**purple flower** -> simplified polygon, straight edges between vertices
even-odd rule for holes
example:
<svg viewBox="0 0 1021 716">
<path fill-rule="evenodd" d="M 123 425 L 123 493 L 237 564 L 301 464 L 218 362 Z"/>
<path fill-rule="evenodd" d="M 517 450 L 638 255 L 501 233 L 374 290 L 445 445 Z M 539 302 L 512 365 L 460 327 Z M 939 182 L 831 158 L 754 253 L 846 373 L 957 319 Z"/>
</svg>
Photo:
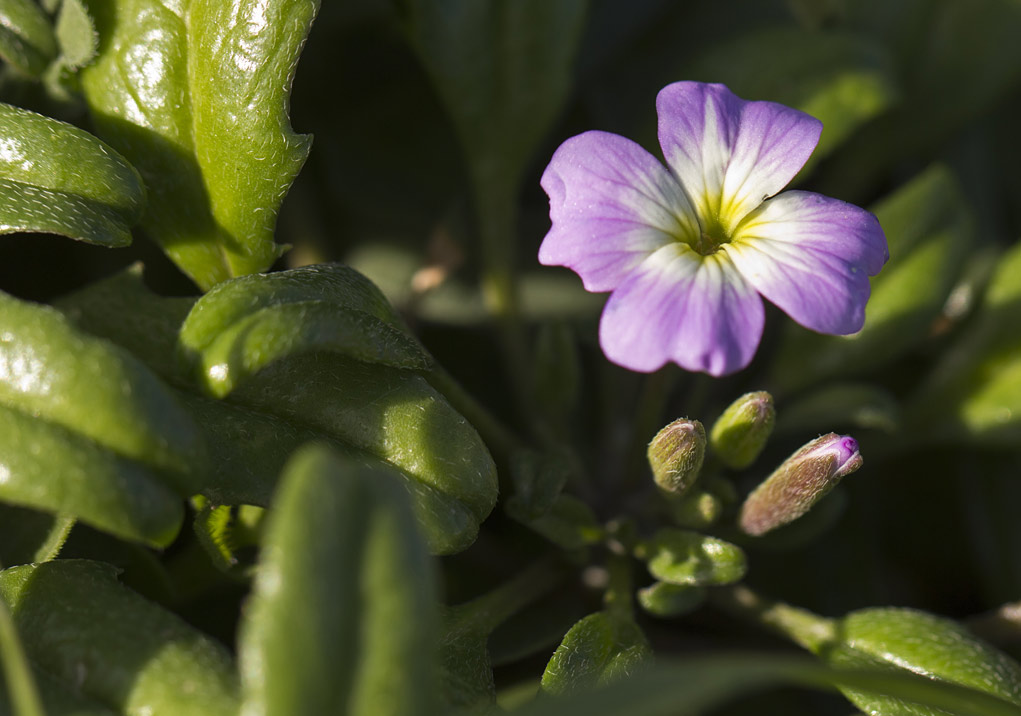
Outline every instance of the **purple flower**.
<svg viewBox="0 0 1021 716">
<path fill-rule="evenodd" d="M 860 208 L 819 194 L 794 190 L 777 194 L 801 169 L 818 142 L 823 124 L 807 114 L 773 102 L 741 100 L 722 85 L 682 81 L 663 88 L 657 98 L 659 140 L 669 169 L 631 139 L 595 130 L 568 139 L 555 153 L 540 182 L 550 198 L 552 226 L 539 251 L 541 264 L 567 266 L 579 274 L 587 291 L 612 291 L 601 318 L 600 343 L 608 359 L 634 371 L 652 372 L 671 360 L 685 368 L 720 376 L 743 368 L 752 360 L 765 323 L 761 294 L 806 328 L 829 334 L 849 334 L 861 330 L 870 289 L 868 277 L 876 274 L 888 258 L 887 242 L 875 216 Z"/>
</svg>

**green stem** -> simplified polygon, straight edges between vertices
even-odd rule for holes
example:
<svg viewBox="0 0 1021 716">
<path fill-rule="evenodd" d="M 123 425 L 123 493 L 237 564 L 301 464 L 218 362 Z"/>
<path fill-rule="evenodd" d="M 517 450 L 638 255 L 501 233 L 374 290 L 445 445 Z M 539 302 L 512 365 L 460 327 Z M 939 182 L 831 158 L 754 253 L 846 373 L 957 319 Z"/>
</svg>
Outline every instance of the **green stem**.
<svg viewBox="0 0 1021 716">
<path fill-rule="evenodd" d="M 453 608 L 455 628 L 488 634 L 510 617 L 551 590 L 563 579 L 565 572 L 561 562 L 555 558 L 551 557 L 536 562 L 516 575 L 512 579 L 486 594 Z"/>
<path fill-rule="evenodd" d="M 445 396 L 450 403 L 478 432 L 491 451 L 505 459 L 524 445 L 521 440 L 468 392 L 438 363 L 434 363 L 432 370 L 425 376 L 430 384 Z"/>
<path fill-rule="evenodd" d="M 0 664 L 12 707 L 12 711 L 19 716 L 45 716 L 45 712 L 27 659 L 21 644 L 14 621 L 6 603 L 0 600 Z"/>
<path fill-rule="evenodd" d="M 806 610 L 784 603 L 763 598 L 744 585 L 737 585 L 729 587 L 710 590 L 709 595 L 713 605 L 731 614 L 759 624 L 776 633 L 789 639 L 812 653 L 818 654 L 827 645 L 836 639 L 834 620 L 822 617 Z"/>
<path fill-rule="evenodd" d="M 67 539 L 76 521 L 73 516 L 65 514 L 54 515 L 52 525 L 45 539 L 37 549 L 32 559 L 33 563 L 38 563 L 50 561 L 56 558 Z"/>
<path fill-rule="evenodd" d="M 608 582 L 604 600 L 607 612 L 627 621 L 633 621 L 634 617 L 632 596 L 634 587 L 631 560 L 625 555 L 611 551 L 607 560 Z"/>
<path fill-rule="evenodd" d="M 648 376 L 645 380 L 632 425 L 631 440 L 627 453 L 625 486 L 630 492 L 640 481 L 645 474 L 645 459 L 648 444 L 662 425 L 664 411 L 666 407 L 669 395 L 675 386 L 680 373 L 672 366 L 667 366 Z"/>
</svg>

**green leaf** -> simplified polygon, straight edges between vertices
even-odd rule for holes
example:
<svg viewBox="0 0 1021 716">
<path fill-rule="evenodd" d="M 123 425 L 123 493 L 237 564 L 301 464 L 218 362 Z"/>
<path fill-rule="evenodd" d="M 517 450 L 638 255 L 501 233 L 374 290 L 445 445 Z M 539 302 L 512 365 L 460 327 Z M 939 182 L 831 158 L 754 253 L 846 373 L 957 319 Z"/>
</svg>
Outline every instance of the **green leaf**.
<svg viewBox="0 0 1021 716">
<path fill-rule="evenodd" d="M 668 528 L 660 529 L 650 540 L 639 546 L 640 558 L 647 560 L 649 572 L 658 579 L 671 584 L 701 586 L 728 584 L 740 580 L 746 572 L 746 561 L 743 551 L 737 546 L 725 541 L 690 531 Z"/>
<path fill-rule="evenodd" d="M 430 561 L 412 520 L 404 489 L 391 477 L 342 458 L 320 445 L 301 450 L 289 463 L 271 514 L 252 598 L 242 622 L 239 651 L 245 713 L 288 716 L 317 716 L 334 713 L 399 716 L 432 713 L 436 624 L 434 578 Z"/>
<path fill-rule="evenodd" d="M 944 353 L 936 367 L 913 396 L 906 409 L 906 422 L 911 428 L 911 433 L 928 440 L 957 442 L 974 441 L 1013 448 L 1021 437 L 1021 336 L 1016 328 L 1021 324 L 1021 243 L 1014 245 L 1002 258 L 987 291 L 983 304 L 974 321 L 952 348 Z"/>
<path fill-rule="evenodd" d="M 882 693 L 924 705 L 928 716 L 946 713 L 962 716 L 1021 716 L 1021 708 L 983 692 L 901 671 L 891 672 L 834 669 L 800 658 L 787 657 L 773 653 L 757 655 L 737 654 L 702 654 L 693 658 L 662 663 L 629 679 L 596 691 L 582 691 L 568 698 L 540 699 L 514 713 L 521 716 L 694 716 L 707 713 L 744 695 L 769 688 L 794 685 L 829 691 L 836 685 Z"/>
<path fill-rule="evenodd" d="M 651 659 L 652 652 L 639 627 L 632 621 L 610 612 L 599 612 L 585 617 L 570 629 L 550 660 L 542 677 L 542 691 L 552 694 L 567 694 L 610 683 L 630 675 Z"/>
<path fill-rule="evenodd" d="M 837 643 L 823 646 L 819 655 L 831 665 L 842 668 L 880 668 L 904 670 L 967 687 L 993 695 L 1021 707 L 1021 665 L 1003 653 L 975 637 L 968 630 L 952 621 L 914 610 L 893 608 L 878 608 L 853 612 L 837 622 Z M 931 716 L 933 711 L 866 691 L 846 688 L 842 692 L 859 708 L 867 713 L 896 714 L 900 716 Z"/>
<path fill-rule="evenodd" d="M 89 133 L 65 123 L 5 104 L 0 103 L 0 136 L 3 142 L 0 154 L 0 234 L 23 231 L 59 234 L 91 243 L 114 247 L 128 246 L 131 242 L 130 228 L 139 220 L 144 204 L 145 192 L 137 173 L 123 158 Z"/>
<path fill-rule="evenodd" d="M 116 568 L 104 563 L 79 560 L 58 561 L 15 567 L 0 572 L 0 596 L 10 607 L 31 663 L 72 692 L 86 695 L 119 713 L 230 715 L 238 713 L 236 676 L 228 651 L 169 612 L 149 602 L 116 582 Z"/>
<path fill-rule="evenodd" d="M 98 59 L 81 73 L 83 86 L 98 132 L 137 165 L 153 198 L 142 225 L 176 263 L 204 289 L 233 276 L 266 270 L 285 248 L 273 243 L 274 220 L 282 199 L 308 154 L 310 138 L 293 134 L 288 121 L 288 96 L 299 53 L 319 5 L 317 0 L 246 0 L 230 3 L 208 0 L 166 4 L 157 0 L 87 0 L 101 38 Z"/>
<path fill-rule="evenodd" d="M 332 351 L 364 361 L 408 369 L 426 369 L 431 361 L 424 349 L 407 332 L 400 318 L 377 288 L 362 275 L 344 265 L 324 264 L 275 273 L 247 276 L 222 283 L 198 300 L 181 328 L 180 341 L 183 351 L 195 366 L 197 374 L 211 393 L 219 397 L 226 395 L 239 383 L 275 360 L 290 355 L 317 350 Z"/>
<path fill-rule="evenodd" d="M 821 120 L 824 128 L 819 144 L 804 171 L 839 146 L 859 127 L 889 108 L 898 98 L 893 63 L 882 46 L 862 36 L 830 32 L 811 32 L 791 27 L 756 29 L 727 43 L 715 45 L 686 69 L 684 76 L 723 83 L 740 96 L 750 99 L 776 101 L 801 110 Z"/>
<path fill-rule="evenodd" d="M 547 511 L 537 517 L 529 517 L 519 512 L 518 504 L 511 498 L 506 507 L 507 514 L 558 546 L 565 550 L 576 550 L 599 542 L 604 536 L 604 531 L 591 508 L 587 503 L 571 495 L 560 494 Z"/>
<path fill-rule="evenodd" d="M 145 366 L 117 346 L 78 331 L 57 311 L 0 294 L 0 474 L 0 500 L 76 517 L 98 528 L 128 539 L 166 546 L 176 534 L 183 516 L 180 496 L 196 492 L 205 457 L 203 440 L 194 423 L 172 394 Z"/>
<path fill-rule="evenodd" d="M 0 7 L 0 57 L 22 72 L 37 77 L 43 73 L 56 54 L 57 46 L 52 27 L 45 13 L 34 0 L 5 0 Z"/>
<path fill-rule="evenodd" d="M 178 396 L 203 432 L 218 437 L 208 445 L 212 464 L 201 490 L 213 503 L 268 505 L 283 464 L 297 447 L 311 440 L 327 441 L 367 464 L 395 469 L 411 493 L 415 512 L 433 552 L 450 553 L 464 549 L 474 541 L 480 523 L 492 509 L 497 493 L 495 466 L 478 434 L 422 377 L 406 371 L 376 366 L 326 353 L 300 355 L 269 366 L 222 401 L 200 395 L 173 359 L 177 330 L 193 301 L 156 296 L 145 287 L 136 269 L 64 298 L 60 304 L 79 324 L 126 347 L 181 388 Z"/>
<path fill-rule="evenodd" d="M 98 37 L 91 18 L 80 0 L 63 0 L 56 22 L 56 35 L 60 48 L 62 65 L 73 70 L 83 67 L 93 60 L 98 48 Z"/>
<path fill-rule="evenodd" d="M 968 206 L 951 174 L 937 164 L 873 208 L 887 237 L 891 259 L 872 281 L 872 294 L 867 306 L 865 327 L 852 336 L 823 336 L 792 326 L 774 362 L 774 379 L 781 389 L 789 391 L 834 375 L 861 374 L 897 358 L 927 337 L 949 294 L 975 241 L 974 227 Z"/>
</svg>

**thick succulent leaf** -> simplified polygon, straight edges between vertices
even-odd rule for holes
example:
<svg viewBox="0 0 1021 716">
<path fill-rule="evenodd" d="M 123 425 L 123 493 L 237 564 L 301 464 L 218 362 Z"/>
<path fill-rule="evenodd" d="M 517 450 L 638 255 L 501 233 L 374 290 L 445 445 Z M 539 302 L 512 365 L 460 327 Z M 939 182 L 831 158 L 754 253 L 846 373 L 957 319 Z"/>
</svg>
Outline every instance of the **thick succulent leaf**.
<svg viewBox="0 0 1021 716">
<path fill-rule="evenodd" d="M 549 662 L 542 677 L 542 691 L 552 694 L 566 694 L 613 682 L 623 677 L 629 676 L 651 658 L 652 652 L 640 628 L 632 621 L 610 612 L 599 612 L 585 617 L 570 629 Z"/>
<path fill-rule="evenodd" d="M 171 392 L 146 366 L 118 346 L 79 331 L 57 310 L 0 294 L 0 405 L 70 430 L 121 456 L 178 476 L 178 486 L 184 495 L 193 492 L 192 475 L 196 466 L 201 466 L 203 438 Z"/>
<path fill-rule="evenodd" d="M 540 699 L 514 712 L 522 716 L 694 716 L 708 713 L 747 694 L 781 686 L 798 686 L 829 691 L 836 685 L 878 692 L 923 705 L 929 715 L 949 713 L 959 716 L 1021 716 L 1021 708 L 996 697 L 970 688 L 930 679 L 906 672 L 843 670 L 824 666 L 805 659 L 780 656 L 774 653 L 758 655 L 736 654 L 701 655 L 684 661 L 664 662 L 631 678 L 598 690 L 585 690 L 568 698 Z"/>
<path fill-rule="evenodd" d="M 864 329 L 851 336 L 823 336 L 792 325 L 774 363 L 774 381 L 780 390 L 792 390 L 833 375 L 862 374 L 903 354 L 928 336 L 948 297 L 975 241 L 974 227 L 967 203 L 951 174 L 939 165 L 928 170 L 873 208 L 887 236 L 891 258 L 879 274 L 872 279 L 872 295 L 867 305 Z"/>
<path fill-rule="evenodd" d="M 79 325 L 123 345 L 181 388 L 179 398 L 205 433 L 218 436 L 209 446 L 212 466 L 201 489 L 215 504 L 268 504 L 280 472 L 289 455 L 305 441 L 326 441 L 366 464 L 386 467 L 400 475 L 412 497 L 413 507 L 432 551 L 445 554 L 460 551 L 473 542 L 480 523 L 495 504 L 497 486 L 494 463 L 477 433 L 432 387 L 416 374 L 318 352 L 287 359 L 267 368 L 224 400 L 214 400 L 196 393 L 172 358 L 177 330 L 192 304 L 189 299 L 157 297 L 143 285 L 139 271 L 134 269 L 60 300 L 60 305 Z M 127 305 L 132 307 L 128 321 L 117 320 Z"/>
<path fill-rule="evenodd" d="M 0 572 L 0 596 L 10 607 L 32 665 L 68 688 L 111 708 L 117 713 L 163 715 L 196 714 L 233 716 L 238 710 L 236 676 L 232 661 L 226 649 L 164 609 L 149 602 L 116 582 L 116 569 L 109 564 L 80 560 L 58 561 L 15 567 Z"/>
<path fill-rule="evenodd" d="M 0 234 L 23 231 L 59 234 L 91 243 L 114 247 L 131 244 L 130 228 L 140 219 L 145 199 L 145 192 L 138 174 L 125 159 L 89 133 L 65 123 L 5 104 L 0 103 Z"/>
<path fill-rule="evenodd" d="M 921 385 L 906 408 L 907 422 L 913 434 L 923 436 L 925 440 L 960 442 L 968 440 L 1014 448 L 1021 437 L 1021 334 L 1017 331 L 1021 322 L 1021 242 L 1013 246 L 1001 259 L 974 324 L 964 331 L 955 345 L 943 355 L 933 372 Z"/>
<path fill-rule="evenodd" d="M 639 557 L 647 560 L 650 573 L 661 581 L 678 585 L 705 586 L 726 584 L 742 579 L 746 570 L 746 560 L 743 551 L 734 544 L 695 532 L 670 528 L 660 529 L 648 542 L 641 544 Z"/>
<path fill-rule="evenodd" d="M 775 101 L 801 110 L 821 120 L 824 128 L 819 144 L 806 167 L 810 167 L 843 143 L 856 129 L 891 107 L 898 98 L 893 60 L 882 46 L 862 36 L 830 32 L 809 31 L 793 27 L 757 29 L 724 44 L 716 44 L 679 75 L 705 81 L 722 82 L 741 97 Z M 770 62 L 760 61 L 769 56 Z"/>
<path fill-rule="evenodd" d="M 40 76 L 57 53 L 57 44 L 49 19 L 35 0 L 5 0 L 0 7 L 0 58 L 28 75 Z"/>
<path fill-rule="evenodd" d="M 230 392 L 237 384 L 278 358 L 314 350 L 327 350 L 369 362 L 409 369 L 426 369 L 430 361 L 424 349 L 405 331 L 400 318 L 378 289 L 358 272 L 341 265 L 325 264 L 275 273 L 246 276 L 222 283 L 199 299 L 180 329 L 181 349 L 196 367 L 199 378 L 211 393 L 220 397 Z"/>
<path fill-rule="evenodd" d="M 323 446 L 311 446 L 296 454 L 285 471 L 267 529 L 254 590 L 241 627 L 239 654 L 242 677 L 244 713 L 249 716 L 320 716 L 324 714 L 407 715 L 432 713 L 436 635 L 435 586 L 431 563 L 410 514 L 408 500 L 398 480 L 340 457 Z"/>
<path fill-rule="evenodd" d="M 204 289 L 235 275 L 266 270 L 284 249 L 272 240 L 278 207 L 307 155 L 310 139 L 293 133 L 288 120 L 288 96 L 299 53 L 318 7 L 317 0 L 245 0 L 227 3 L 215 0 L 166 3 L 158 0 L 87 1 L 102 40 L 96 61 L 82 72 L 83 86 L 98 132 L 132 161 L 144 177 L 152 199 L 142 225 L 171 258 Z"/>
<path fill-rule="evenodd" d="M 176 534 L 184 513 L 180 497 L 197 491 L 205 460 L 203 441 L 197 427 L 170 390 L 139 361 L 117 346 L 79 331 L 56 310 L 0 295 L 0 475 L 0 498 L 5 502 L 78 517 L 90 525 L 125 538 L 166 546 Z"/>
</svg>

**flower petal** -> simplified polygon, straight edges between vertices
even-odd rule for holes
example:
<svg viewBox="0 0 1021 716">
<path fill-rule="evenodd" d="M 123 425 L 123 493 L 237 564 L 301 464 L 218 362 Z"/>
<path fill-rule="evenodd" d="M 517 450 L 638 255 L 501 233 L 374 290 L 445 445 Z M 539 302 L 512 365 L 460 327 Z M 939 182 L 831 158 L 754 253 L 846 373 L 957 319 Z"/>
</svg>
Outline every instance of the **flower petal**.
<svg viewBox="0 0 1021 716">
<path fill-rule="evenodd" d="M 789 191 L 767 201 L 738 228 L 735 239 L 723 247 L 743 276 L 765 297 L 806 328 L 829 334 L 849 334 L 860 330 L 864 323 L 865 306 L 870 294 L 869 276 L 877 274 L 889 256 L 885 236 L 875 216 L 854 205 L 810 192 Z"/>
<path fill-rule="evenodd" d="M 621 136 L 604 132 L 590 131 L 567 140 L 557 150 L 542 177 L 541 184 L 549 196 L 552 225 L 540 248 L 539 260 L 542 264 L 567 266 L 580 275 L 588 291 L 610 291 L 654 250 L 683 236 L 698 236 L 697 221 L 678 182 L 659 161 L 639 145 Z"/>
<path fill-rule="evenodd" d="M 731 232 L 739 221 L 765 199 L 783 189 L 803 166 L 817 145 L 822 129 L 820 121 L 800 111 L 773 102 L 741 100 L 723 85 L 692 82 L 678 82 L 663 88 L 657 98 L 660 143 L 666 158 L 702 218 L 718 220 L 724 232 Z"/>
<path fill-rule="evenodd" d="M 633 371 L 652 372 L 671 360 L 689 370 L 704 371 L 716 377 L 744 368 L 753 357 L 762 333 L 764 316 L 762 301 L 754 290 L 741 276 L 723 252 L 702 257 L 686 245 L 676 242 L 660 248 L 629 275 L 613 293 L 605 306 L 600 325 L 600 343 L 608 359 Z"/>
</svg>

